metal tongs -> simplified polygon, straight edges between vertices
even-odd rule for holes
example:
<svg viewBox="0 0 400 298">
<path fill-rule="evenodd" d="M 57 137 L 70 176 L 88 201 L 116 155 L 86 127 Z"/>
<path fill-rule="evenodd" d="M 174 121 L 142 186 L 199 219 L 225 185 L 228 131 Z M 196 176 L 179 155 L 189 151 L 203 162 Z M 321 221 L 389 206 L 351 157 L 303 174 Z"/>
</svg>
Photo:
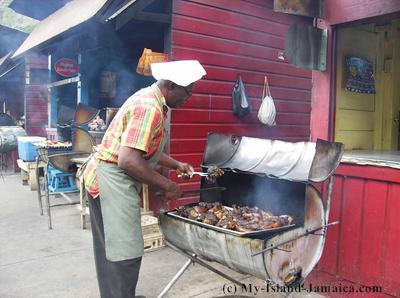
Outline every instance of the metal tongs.
<svg viewBox="0 0 400 298">
<path fill-rule="evenodd" d="M 195 172 L 197 171 L 193 172 L 192 171 L 191 175 L 186 174 L 184 173 L 180 173 L 177 175 L 179 178 L 183 178 L 187 177 L 192 178 L 194 174 L 195 175 L 198 175 L 202 177 L 206 177 L 209 176 L 209 173 L 201 172 Z"/>
</svg>

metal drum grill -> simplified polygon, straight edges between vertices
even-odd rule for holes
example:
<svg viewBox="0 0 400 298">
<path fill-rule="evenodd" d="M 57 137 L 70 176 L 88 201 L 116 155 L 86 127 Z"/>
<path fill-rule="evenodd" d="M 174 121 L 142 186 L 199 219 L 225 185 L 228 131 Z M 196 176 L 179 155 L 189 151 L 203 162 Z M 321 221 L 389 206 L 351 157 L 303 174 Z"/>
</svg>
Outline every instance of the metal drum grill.
<svg viewBox="0 0 400 298">
<path fill-rule="evenodd" d="M 98 110 L 79 103 L 73 115 L 73 119 L 68 119 L 71 117 L 65 117 L 64 121 L 67 121 L 62 125 L 71 129 L 71 136 L 72 140 L 71 145 L 64 145 L 60 142 L 53 145 L 48 145 L 44 144 L 38 146 L 38 156 L 36 160 L 37 166 L 36 164 L 37 171 L 40 169 L 38 165 L 41 159 L 46 163 L 43 175 L 42 183 L 40 183 L 40 174 L 37 172 L 38 198 L 40 213 L 43 216 L 43 209 L 42 198 L 45 198 L 45 207 L 48 217 L 48 225 L 49 229 L 52 229 L 51 208 L 54 207 L 70 205 L 82 203 L 82 197 L 77 201 L 70 200 L 66 194 L 69 191 L 61 192 L 56 192 L 50 193 L 48 186 L 48 168 L 50 166 L 64 173 L 76 173 L 77 167 L 76 159 L 83 159 L 88 157 L 93 151 L 94 140 L 88 132 L 81 127 L 89 122 L 98 114 Z M 69 203 L 51 204 L 49 199 L 50 195 L 55 195 L 59 194 L 67 198 L 68 202 Z"/>
<path fill-rule="evenodd" d="M 203 176 L 200 189 L 206 188 L 225 189 L 224 191 L 201 191 L 200 202 L 219 202 L 224 206 L 240 206 L 257 207 L 277 215 L 288 214 L 294 217 L 294 225 L 276 229 L 259 231 L 245 235 L 239 235 L 223 229 L 216 229 L 184 218 L 171 211 L 160 215 L 160 224 L 167 244 L 190 259 L 159 296 L 163 297 L 179 277 L 192 262 L 198 263 L 239 285 L 241 284 L 201 260 L 215 261 L 236 271 L 252 275 L 267 281 L 272 284 L 292 285 L 301 281 L 311 272 L 321 256 L 326 235 L 327 227 L 336 223 L 328 223 L 328 219 L 333 181 L 332 174 L 339 164 L 345 146 L 320 140 L 315 143 L 307 142 L 293 143 L 211 133 L 208 137 L 207 145 L 203 158 L 203 171 L 212 166 L 218 166 L 226 173 L 220 177 L 211 186 Z M 321 182 L 330 177 L 327 195 L 324 202 L 320 193 L 310 182 Z"/>
</svg>

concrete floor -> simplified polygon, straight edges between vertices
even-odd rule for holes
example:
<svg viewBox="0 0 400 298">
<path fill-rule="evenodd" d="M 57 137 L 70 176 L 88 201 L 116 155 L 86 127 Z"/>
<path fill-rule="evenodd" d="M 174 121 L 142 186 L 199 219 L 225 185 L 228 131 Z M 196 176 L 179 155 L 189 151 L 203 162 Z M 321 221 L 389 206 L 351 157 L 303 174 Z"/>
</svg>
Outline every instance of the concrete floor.
<svg viewBox="0 0 400 298">
<path fill-rule="evenodd" d="M 91 298 L 99 297 L 92 250 L 92 241 L 89 223 L 87 231 L 80 229 L 80 218 L 77 206 L 67 206 L 52 208 L 53 230 L 48 230 L 46 216 L 40 216 L 36 192 L 30 191 L 28 186 L 22 186 L 19 175 L 8 175 L 0 179 L 0 298 L 33 297 L 70 298 Z M 157 296 L 188 259 L 168 248 L 164 248 L 157 251 L 146 253 L 143 259 L 137 290 L 137 294 L 144 295 L 149 298 Z M 189 268 L 177 282 L 165 297 L 189 298 L 230 297 L 223 292 L 224 285 L 231 285 L 229 281 L 198 265 L 194 265 Z M 237 273 L 212 262 L 212 265 L 242 282 L 258 286 L 266 286 L 263 281 L 255 278 Z M 279 294 L 268 294 L 264 292 L 259 294 L 251 293 L 246 295 L 253 297 L 283 297 Z M 321 297 L 321 296 L 302 293 L 291 297 Z M 237 291 L 236 295 L 247 296 Z"/>
</svg>

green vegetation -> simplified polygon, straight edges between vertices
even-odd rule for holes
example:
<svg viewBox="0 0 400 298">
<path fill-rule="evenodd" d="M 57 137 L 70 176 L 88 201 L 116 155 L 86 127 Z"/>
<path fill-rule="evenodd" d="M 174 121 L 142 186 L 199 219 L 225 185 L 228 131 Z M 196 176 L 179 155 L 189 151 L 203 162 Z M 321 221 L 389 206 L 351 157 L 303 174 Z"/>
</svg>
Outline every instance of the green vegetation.
<svg viewBox="0 0 400 298">
<path fill-rule="evenodd" d="M 17 13 L 8 7 L 13 0 L 0 0 L 0 25 L 14 29 L 20 31 L 27 33 L 31 32 L 39 22 L 39 20 L 34 19 Z"/>
</svg>

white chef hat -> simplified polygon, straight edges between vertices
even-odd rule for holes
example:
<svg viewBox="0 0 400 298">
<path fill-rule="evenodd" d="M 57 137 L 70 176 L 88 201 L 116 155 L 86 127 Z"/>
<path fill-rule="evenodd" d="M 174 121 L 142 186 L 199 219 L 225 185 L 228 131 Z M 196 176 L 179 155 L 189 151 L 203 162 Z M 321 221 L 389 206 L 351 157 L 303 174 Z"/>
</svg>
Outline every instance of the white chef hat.
<svg viewBox="0 0 400 298">
<path fill-rule="evenodd" d="M 180 60 L 182 61 L 177 61 L 157 63 L 152 63 L 151 66 L 152 74 L 155 79 L 158 80 L 162 79 L 171 81 L 178 85 L 185 87 L 201 79 L 206 73 L 205 69 L 202 66 L 197 60 Z"/>
</svg>

